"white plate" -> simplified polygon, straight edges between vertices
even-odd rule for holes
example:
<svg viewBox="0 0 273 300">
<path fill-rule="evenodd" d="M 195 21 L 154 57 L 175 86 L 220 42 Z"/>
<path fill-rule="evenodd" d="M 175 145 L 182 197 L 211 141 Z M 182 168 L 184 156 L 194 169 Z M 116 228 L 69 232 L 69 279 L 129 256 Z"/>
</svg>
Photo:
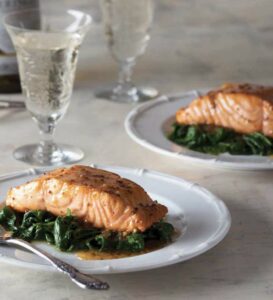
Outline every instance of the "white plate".
<svg viewBox="0 0 273 300">
<path fill-rule="evenodd" d="M 226 153 L 216 156 L 193 151 L 181 146 L 175 144 L 167 139 L 166 135 L 171 132 L 171 126 L 175 119 L 175 112 L 180 108 L 187 105 L 198 96 L 208 90 L 202 90 L 202 92 L 192 91 L 183 94 L 170 97 L 163 96 L 156 100 L 141 105 L 132 110 L 128 115 L 125 121 L 125 128 L 128 134 L 134 141 L 147 148 L 153 151 L 166 155 L 187 161 L 200 164 L 209 164 L 209 166 L 235 169 L 240 170 L 273 170 L 273 157 L 249 156 L 240 156 L 230 155 Z"/>
<path fill-rule="evenodd" d="M 181 234 L 169 245 L 161 249 L 142 255 L 126 258 L 107 260 L 84 261 L 79 259 L 73 254 L 62 253 L 58 251 L 53 247 L 44 243 L 34 243 L 39 247 L 60 258 L 71 264 L 86 273 L 98 274 L 130 272 L 144 270 L 161 267 L 187 260 L 200 254 L 211 248 L 221 241 L 227 233 L 230 227 L 231 221 L 230 214 L 224 203 L 209 192 L 197 185 L 172 176 L 141 169 L 133 169 L 117 167 L 113 167 L 95 166 L 106 170 L 115 172 L 126 178 L 130 179 L 141 185 L 149 194 L 152 198 L 167 206 L 169 210 L 168 219 Z M 1 246 L 0 249 L 1 260 L 17 265 L 44 270 L 54 270 L 47 262 L 27 251 Z M 44 170 L 38 169 L 31 169 L 24 172 L 0 177 L 0 198 L 4 200 L 7 189 L 32 179 Z"/>
</svg>

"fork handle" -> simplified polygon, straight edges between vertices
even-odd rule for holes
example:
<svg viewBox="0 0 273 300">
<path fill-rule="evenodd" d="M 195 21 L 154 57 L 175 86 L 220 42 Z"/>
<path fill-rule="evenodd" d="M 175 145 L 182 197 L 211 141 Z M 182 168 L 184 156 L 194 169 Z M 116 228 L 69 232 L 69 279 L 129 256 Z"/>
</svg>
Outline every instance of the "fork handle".
<svg viewBox="0 0 273 300">
<path fill-rule="evenodd" d="M 43 258 L 49 262 L 60 271 L 64 273 L 69 276 L 72 281 L 82 288 L 92 289 L 99 290 L 105 290 L 109 288 L 108 283 L 99 280 L 92 276 L 85 274 L 81 273 L 79 270 L 67 263 L 49 254 L 44 251 L 39 249 L 33 245 L 25 241 L 20 239 L 6 238 L 5 241 L 7 244 L 20 246 L 30 251 Z"/>
<path fill-rule="evenodd" d="M 24 108 L 26 107 L 24 102 L 20 101 L 14 101 L 4 100 L 0 100 L 0 108 Z"/>
</svg>

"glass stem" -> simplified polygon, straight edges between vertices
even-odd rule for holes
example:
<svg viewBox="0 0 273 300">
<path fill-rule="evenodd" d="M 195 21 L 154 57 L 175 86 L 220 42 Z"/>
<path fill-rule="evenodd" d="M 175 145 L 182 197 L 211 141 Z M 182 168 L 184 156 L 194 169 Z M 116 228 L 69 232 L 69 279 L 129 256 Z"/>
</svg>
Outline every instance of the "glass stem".
<svg viewBox="0 0 273 300">
<path fill-rule="evenodd" d="M 134 64 L 135 66 L 135 61 L 129 61 L 131 62 L 125 61 L 124 61 L 120 63 L 119 71 L 118 80 L 119 85 L 123 86 L 130 85 L 132 86 L 132 81 L 131 81 L 133 70 Z"/>
<path fill-rule="evenodd" d="M 40 155 L 41 155 L 45 158 L 50 160 L 50 158 L 52 158 L 54 152 L 56 151 L 57 147 L 53 140 L 54 133 L 55 129 L 55 123 L 49 122 L 39 122 L 38 124 L 39 126 L 41 139 L 40 144 Z"/>
<path fill-rule="evenodd" d="M 114 88 L 113 93 L 114 98 L 122 99 L 126 99 L 126 101 L 133 102 L 138 100 L 137 90 L 135 86 L 133 84 L 131 80 L 132 76 L 133 66 L 135 65 L 135 61 L 134 60 L 132 61 L 124 61 L 120 62 L 118 80 L 118 85 Z"/>
</svg>

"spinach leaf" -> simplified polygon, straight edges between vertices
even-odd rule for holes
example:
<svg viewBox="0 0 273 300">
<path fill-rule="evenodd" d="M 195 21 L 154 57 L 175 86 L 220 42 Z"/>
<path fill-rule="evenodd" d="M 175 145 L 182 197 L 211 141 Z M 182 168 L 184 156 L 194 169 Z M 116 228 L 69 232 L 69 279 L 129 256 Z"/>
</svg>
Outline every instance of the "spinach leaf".
<svg viewBox="0 0 273 300">
<path fill-rule="evenodd" d="M 145 233 L 146 239 L 154 239 L 159 240 L 165 242 L 169 242 L 174 232 L 174 228 L 170 223 L 166 223 L 166 222 L 161 221 L 152 225 L 150 229 L 148 229 Z"/>
<path fill-rule="evenodd" d="M 117 249 L 122 251 L 133 252 L 137 252 L 143 250 L 145 246 L 144 235 L 141 233 L 133 233 L 128 235 L 124 237 L 119 237 L 118 240 Z"/>
<path fill-rule="evenodd" d="M 10 208 L 5 206 L 0 212 L 0 224 L 4 226 L 7 230 L 11 231 L 15 231 L 17 230 L 16 221 L 17 218 L 15 212 L 11 209 Z"/>
<path fill-rule="evenodd" d="M 9 207 L 4 207 L 0 212 L 0 225 L 11 232 L 13 237 L 21 238 L 28 241 L 40 240 L 45 241 L 56 246 L 59 250 L 68 252 L 78 250 L 84 250 L 91 249 L 101 251 L 116 251 L 139 252 L 145 248 L 145 243 L 151 240 L 156 240 L 166 242 L 170 241 L 174 231 L 174 229 L 172 225 L 163 221 L 156 223 L 150 228 L 143 233 L 137 232 L 129 234 L 125 234 L 111 231 L 104 231 L 100 229 L 92 227 L 87 227 L 82 223 L 68 211 L 67 215 L 57 217 L 50 213 L 42 210 L 35 210 L 24 213 L 17 213 Z"/>
<path fill-rule="evenodd" d="M 203 125 L 183 125 L 175 123 L 174 122 L 172 131 L 169 137 L 170 140 L 178 144 L 193 150 L 205 153 L 216 155 L 223 153 L 229 153 L 233 155 L 259 155 L 264 156 L 273 154 L 273 139 L 268 137 L 261 133 L 257 132 L 249 134 L 241 134 L 226 128 L 218 127 L 214 127 Z"/>
<path fill-rule="evenodd" d="M 58 248 L 62 251 L 72 251 L 73 249 L 73 243 L 72 243 L 74 236 L 74 230 L 76 230 L 78 226 L 77 225 L 73 217 L 68 215 L 69 216 L 61 217 L 57 217 L 54 223 L 53 236 L 54 234 L 54 242 L 57 247 Z"/>
</svg>

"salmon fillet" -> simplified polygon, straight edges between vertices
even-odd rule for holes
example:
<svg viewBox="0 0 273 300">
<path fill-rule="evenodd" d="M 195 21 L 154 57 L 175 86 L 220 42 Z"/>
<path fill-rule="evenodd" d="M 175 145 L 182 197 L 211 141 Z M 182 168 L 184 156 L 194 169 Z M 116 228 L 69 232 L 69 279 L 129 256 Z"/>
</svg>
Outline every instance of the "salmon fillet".
<svg viewBox="0 0 273 300">
<path fill-rule="evenodd" d="M 229 128 L 241 133 L 245 133 L 260 132 L 269 137 L 273 137 L 273 87 L 268 87 L 250 84 L 225 84 L 220 89 L 208 92 L 209 93 L 194 100 L 188 107 L 179 109 L 176 114 L 176 121 L 180 124 L 192 125 L 193 124 L 203 124 L 214 125 Z"/>
<path fill-rule="evenodd" d="M 73 166 L 69 168 L 60 168 L 46 174 L 36 179 L 9 190 L 6 199 L 6 205 L 11 207 L 17 211 L 24 212 L 31 210 L 46 210 L 56 215 L 64 216 L 70 208 L 71 214 L 86 222 L 98 228 L 103 228 L 108 230 L 128 232 L 141 231 L 143 232 L 153 224 L 163 218 L 167 212 L 167 208 L 151 199 L 142 187 L 127 179 L 122 178 L 118 175 L 110 172 L 85 166 Z"/>
</svg>

